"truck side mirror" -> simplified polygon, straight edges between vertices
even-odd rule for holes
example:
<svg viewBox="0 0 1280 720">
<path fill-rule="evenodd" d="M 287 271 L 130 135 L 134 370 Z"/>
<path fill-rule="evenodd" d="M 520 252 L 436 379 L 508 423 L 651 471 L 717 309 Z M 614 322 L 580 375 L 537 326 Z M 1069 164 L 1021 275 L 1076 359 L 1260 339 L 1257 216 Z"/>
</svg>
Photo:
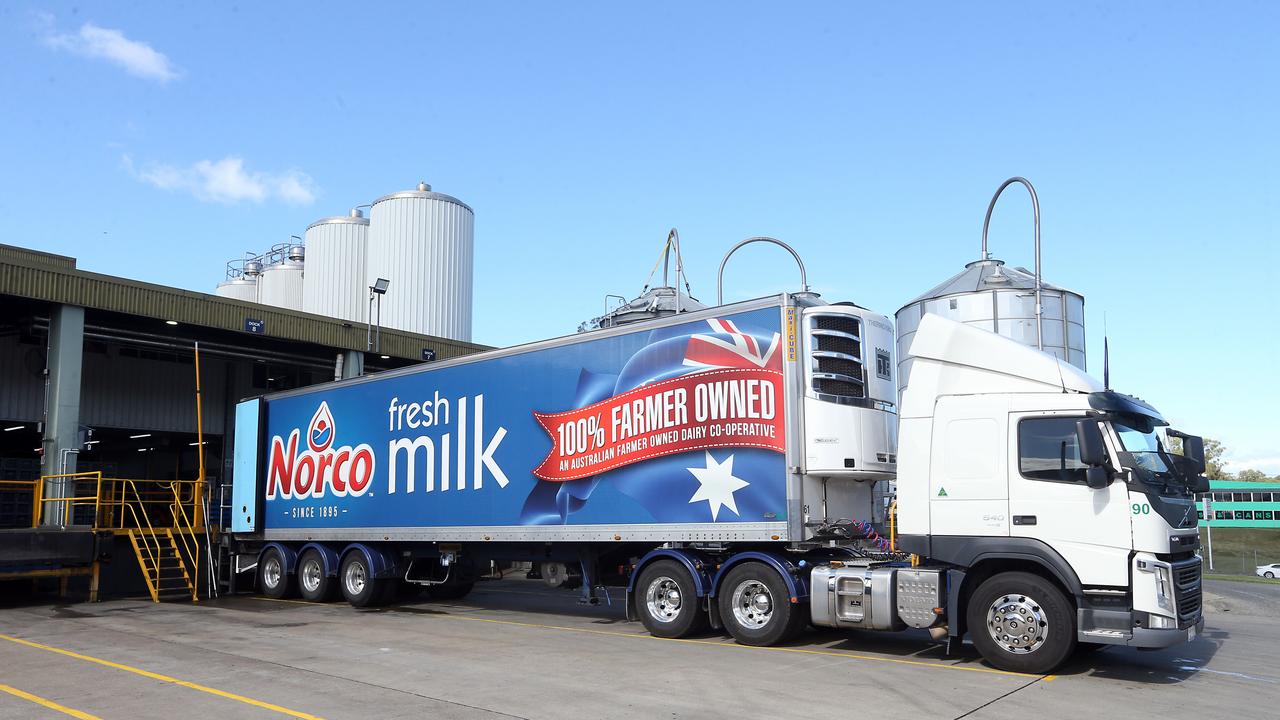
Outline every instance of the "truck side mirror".
<svg viewBox="0 0 1280 720">
<path fill-rule="evenodd" d="M 1086 469 L 1086 485 L 1092 489 L 1102 489 L 1107 487 L 1110 483 L 1112 478 L 1110 472 L 1106 469 L 1102 467 L 1091 466 Z"/>
<path fill-rule="evenodd" d="M 1201 475 L 1206 471 L 1207 467 L 1204 450 L 1204 442 L 1202 437 L 1187 435 L 1182 437 L 1183 456 L 1192 463 L 1193 474 L 1197 475 Z"/>
<path fill-rule="evenodd" d="M 1097 421 L 1092 419 L 1077 420 L 1076 427 L 1076 432 L 1080 458 L 1082 463 L 1092 468 L 1103 468 L 1108 465 L 1109 460 L 1103 436 Z"/>
</svg>

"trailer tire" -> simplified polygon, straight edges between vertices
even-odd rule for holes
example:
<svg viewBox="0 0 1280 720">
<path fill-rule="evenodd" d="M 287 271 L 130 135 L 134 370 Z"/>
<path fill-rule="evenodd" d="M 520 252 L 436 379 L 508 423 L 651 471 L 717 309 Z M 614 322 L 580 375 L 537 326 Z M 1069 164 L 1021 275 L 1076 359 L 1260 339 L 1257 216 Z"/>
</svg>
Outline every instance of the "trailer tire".
<svg viewBox="0 0 1280 720">
<path fill-rule="evenodd" d="M 1007 572 L 993 576 L 982 583 L 968 600 L 967 625 L 973 643 L 984 659 L 1001 670 L 1034 674 L 1050 673 L 1075 653 L 1077 643 L 1075 610 L 1063 592 L 1052 582 L 1038 575 L 1024 572 Z"/>
<path fill-rule="evenodd" d="M 337 589 L 335 579 L 327 575 L 324 561 L 319 551 L 315 549 L 308 549 L 299 557 L 296 574 L 299 593 L 303 599 L 312 602 L 327 602 L 333 599 Z"/>
<path fill-rule="evenodd" d="M 292 596 L 296 588 L 294 575 L 288 573 L 284 556 L 277 547 L 268 547 L 259 560 L 258 573 L 259 587 L 266 596 L 276 599 L 282 599 Z"/>
<path fill-rule="evenodd" d="M 438 585 L 429 586 L 428 590 L 430 597 L 434 600 L 456 600 L 461 599 L 470 593 L 474 586 L 474 582 L 451 582 Z"/>
<path fill-rule="evenodd" d="M 807 626 L 808 618 L 804 608 L 792 602 L 787 586 L 776 570 L 760 562 L 745 562 L 729 571 L 717 592 L 718 607 L 721 620 L 732 637 L 740 644 L 758 646 L 772 646 L 786 641 L 800 633 Z"/>
<path fill-rule="evenodd" d="M 656 560 L 645 566 L 637 580 L 635 594 L 636 609 L 645 628 L 651 635 L 662 638 L 681 638 L 705 629 L 708 623 L 707 615 L 701 606 L 694 581 L 687 569 L 676 560 Z"/>
<path fill-rule="evenodd" d="M 342 562 L 338 578 L 340 588 L 344 598 L 353 606 L 359 608 L 376 606 L 388 600 L 388 587 L 395 587 L 387 579 L 375 579 L 363 552 L 353 551 L 348 553 Z"/>
</svg>

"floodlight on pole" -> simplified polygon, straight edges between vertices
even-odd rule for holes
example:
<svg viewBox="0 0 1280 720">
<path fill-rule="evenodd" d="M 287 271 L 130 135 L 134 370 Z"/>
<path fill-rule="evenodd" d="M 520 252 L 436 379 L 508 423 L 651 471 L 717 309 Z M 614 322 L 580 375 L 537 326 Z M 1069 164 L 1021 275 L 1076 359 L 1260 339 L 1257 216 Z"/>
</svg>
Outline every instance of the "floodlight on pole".
<svg viewBox="0 0 1280 720">
<path fill-rule="evenodd" d="M 374 284 L 369 287 L 369 311 L 368 324 L 367 347 L 369 351 L 380 350 L 380 312 L 381 298 L 387 291 L 390 280 L 383 278 L 377 278 Z M 375 297 L 377 309 L 376 318 L 377 330 L 375 334 L 375 317 L 374 313 Z"/>
</svg>

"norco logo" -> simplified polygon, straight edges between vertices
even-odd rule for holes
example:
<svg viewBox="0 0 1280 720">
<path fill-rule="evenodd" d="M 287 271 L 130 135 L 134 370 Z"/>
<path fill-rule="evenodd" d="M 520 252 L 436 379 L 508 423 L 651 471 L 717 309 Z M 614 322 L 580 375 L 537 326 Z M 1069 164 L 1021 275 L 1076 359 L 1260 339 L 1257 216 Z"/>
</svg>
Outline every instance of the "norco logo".
<svg viewBox="0 0 1280 720">
<path fill-rule="evenodd" d="M 307 449 L 299 454 L 300 429 L 294 429 L 289 436 L 287 446 L 280 436 L 273 437 L 270 451 L 266 498 L 287 498 L 324 497 L 328 491 L 337 497 L 360 496 L 366 492 L 374 473 L 375 459 L 372 447 L 366 444 L 331 449 L 336 433 L 335 423 L 326 401 L 321 403 L 310 421 L 307 432 Z"/>
</svg>

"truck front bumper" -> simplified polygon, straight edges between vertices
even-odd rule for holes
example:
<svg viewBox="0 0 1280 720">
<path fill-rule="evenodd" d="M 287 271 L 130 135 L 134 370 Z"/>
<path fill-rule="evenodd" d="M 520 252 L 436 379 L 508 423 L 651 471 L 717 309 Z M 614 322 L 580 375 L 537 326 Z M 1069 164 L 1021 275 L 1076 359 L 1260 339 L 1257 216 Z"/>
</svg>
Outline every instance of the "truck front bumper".
<svg viewBox="0 0 1280 720">
<path fill-rule="evenodd" d="M 1154 629 L 1148 628 L 1134 628 L 1131 639 L 1123 644 L 1142 649 L 1162 649 L 1185 642 L 1189 642 L 1195 639 L 1203 633 L 1204 622 L 1203 615 L 1191 627 L 1181 628 Z"/>
<path fill-rule="evenodd" d="M 1078 641 L 1101 644 L 1127 646 L 1142 649 L 1162 649 L 1193 640 L 1202 634 L 1204 626 L 1203 615 L 1192 625 L 1180 628 L 1156 628 L 1134 627 L 1127 633 L 1103 630 L 1085 631 L 1078 634 Z"/>
</svg>

